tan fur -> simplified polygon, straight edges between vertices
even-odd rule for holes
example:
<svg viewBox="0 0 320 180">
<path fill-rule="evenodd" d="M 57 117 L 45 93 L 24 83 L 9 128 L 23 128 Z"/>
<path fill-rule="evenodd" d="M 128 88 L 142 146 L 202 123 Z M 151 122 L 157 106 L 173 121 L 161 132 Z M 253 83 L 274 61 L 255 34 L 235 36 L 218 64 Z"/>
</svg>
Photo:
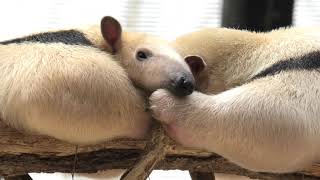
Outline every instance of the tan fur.
<svg viewBox="0 0 320 180">
<path fill-rule="evenodd" d="M 220 92 L 233 86 L 237 84 L 241 81 L 238 76 L 241 73 L 233 72 L 228 72 L 228 69 L 239 69 L 235 71 L 241 71 L 252 64 L 247 63 L 241 64 L 241 67 L 234 63 L 234 59 L 244 59 L 243 55 L 249 56 L 251 55 L 244 52 L 248 49 L 257 48 L 257 45 L 265 42 L 267 40 L 265 38 L 259 35 L 255 36 L 251 36 L 251 32 L 233 30 L 231 29 L 215 28 L 209 29 L 205 29 L 182 36 L 177 38 L 172 44 L 182 56 L 190 54 L 196 54 L 201 56 L 206 62 L 209 75 L 209 84 L 208 89 L 204 90 L 213 93 Z M 230 68 L 230 66 L 234 67 L 235 68 Z M 205 81 L 200 83 L 206 83 Z"/>
<path fill-rule="evenodd" d="M 106 140 L 123 137 L 136 138 L 142 138 L 148 130 L 150 122 L 150 116 L 145 109 L 145 94 L 139 91 L 131 82 L 146 90 L 152 91 L 161 88 L 166 88 L 171 81 L 171 76 L 181 72 L 191 73 L 190 69 L 179 54 L 164 40 L 140 33 L 123 32 L 121 38 L 121 46 L 114 55 L 109 54 L 112 49 L 102 36 L 100 26 L 92 26 L 79 29 L 96 48 L 77 45 L 66 45 L 62 43 L 32 43 L 28 42 L 19 44 L 0 45 L 0 77 L 2 84 L 0 91 L 0 110 L 3 121 L 16 128 L 34 133 L 52 136 L 59 139 L 82 144 L 95 143 Z M 154 55 L 145 62 L 141 62 L 136 59 L 136 52 L 142 49 L 147 49 Z"/>
<path fill-rule="evenodd" d="M 316 50 L 320 50 L 320 42 L 319 29 L 306 29 L 300 28 L 282 29 L 267 33 L 258 33 L 219 28 L 211 28 L 188 34 L 179 38 L 173 43 L 182 55 L 197 54 L 205 58 L 209 73 L 209 87 L 202 92 L 217 94 L 215 95 L 208 95 L 196 92 L 184 99 L 178 99 L 165 90 L 157 90 L 150 98 L 155 117 L 167 125 L 167 131 L 174 139 L 184 145 L 213 151 L 246 168 L 257 171 L 280 172 L 287 172 L 300 170 L 320 159 L 320 86 L 320 73 L 315 70 L 287 71 L 276 75 L 263 78 L 244 84 L 248 80 L 264 69 L 281 60 L 300 56 Z"/>
<path fill-rule="evenodd" d="M 19 45 L 13 44 L 12 45 L 0 46 L 0 66 L 2 87 L 0 92 L 2 96 L 0 102 L 1 116 L 3 120 L 14 127 L 22 128 L 29 131 L 36 132 L 72 142 L 81 143 L 95 142 L 112 138 L 121 137 L 129 137 L 138 138 L 142 136 L 148 128 L 149 115 L 145 113 L 144 100 L 137 90 L 131 84 L 124 69 L 119 65 L 113 61 L 112 57 L 93 48 L 76 46 L 70 47 L 71 46 L 60 44 L 51 45 L 39 44 L 23 44 Z"/>
</svg>

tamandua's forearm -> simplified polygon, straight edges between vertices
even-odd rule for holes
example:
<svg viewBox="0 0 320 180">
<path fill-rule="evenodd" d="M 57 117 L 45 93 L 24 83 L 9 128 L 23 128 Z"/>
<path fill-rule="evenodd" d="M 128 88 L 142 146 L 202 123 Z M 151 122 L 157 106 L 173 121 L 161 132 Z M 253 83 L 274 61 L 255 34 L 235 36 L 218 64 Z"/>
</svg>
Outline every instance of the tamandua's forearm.
<svg viewBox="0 0 320 180">
<path fill-rule="evenodd" d="M 319 89 L 314 88 L 307 91 L 308 95 L 302 91 L 303 87 L 307 86 L 308 82 L 298 83 L 299 78 L 294 79 L 290 78 L 286 82 L 292 86 L 284 85 L 281 79 L 271 80 L 272 79 L 263 80 L 259 80 L 230 90 L 214 96 L 211 96 L 196 92 L 184 99 L 179 99 L 175 98 L 165 91 L 161 90 L 154 93 L 151 98 L 151 103 L 155 117 L 165 123 L 169 134 L 177 141 L 186 146 L 196 147 L 215 152 L 221 155 L 243 167 L 257 171 L 280 172 L 287 172 L 301 169 L 312 163 L 315 158 L 320 156 L 318 150 L 320 146 L 320 133 L 316 130 L 320 128 L 320 121 L 316 118 L 320 116 L 318 109 L 320 98 Z M 311 82 L 316 77 L 308 77 Z"/>
</svg>

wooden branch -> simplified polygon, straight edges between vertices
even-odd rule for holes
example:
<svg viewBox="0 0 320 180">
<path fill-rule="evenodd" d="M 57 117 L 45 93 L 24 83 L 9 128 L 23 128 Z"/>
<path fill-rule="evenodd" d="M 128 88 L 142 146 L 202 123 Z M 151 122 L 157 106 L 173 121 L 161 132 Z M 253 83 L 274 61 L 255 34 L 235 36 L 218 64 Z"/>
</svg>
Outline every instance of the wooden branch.
<svg viewBox="0 0 320 180">
<path fill-rule="evenodd" d="M 166 135 L 165 131 L 162 127 L 162 125 L 158 122 L 159 123 L 154 123 L 152 128 L 151 129 L 151 135 L 144 149 L 144 151 L 142 155 L 140 155 L 139 159 L 131 168 L 127 169 L 125 173 L 121 176 L 120 180 L 146 180 L 155 168 L 157 164 L 161 161 L 166 158 L 167 152 L 170 148 L 170 144 L 175 144 L 173 140 L 172 140 Z"/>
<path fill-rule="evenodd" d="M 22 134 L 6 126 L 0 122 L 0 176 L 4 176 L 21 175 L 32 172 L 60 172 L 71 173 L 74 165 L 74 157 L 76 146 L 69 143 L 64 142 L 48 137 Z M 157 164 L 156 169 L 171 170 L 173 169 L 188 170 L 195 172 L 211 172 L 213 169 L 215 173 L 222 173 L 240 175 L 253 178 L 266 179 L 303 179 L 320 179 L 320 164 L 316 164 L 302 172 L 290 174 L 281 174 L 259 173 L 246 170 L 229 162 L 225 159 L 215 154 L 197 150 L 185 149 L 179 146 L 173 146 L 164 160 Z M 113 169 L 125 169 L 131 167 L 139 158 L 146 144 L 145 140 L 132 140 L 125 139 L 121 140 L 113 141 L 91 146 L 78 146 L 77 155 L 76 173 L 93 173 L 100 170 Z"/>
</svg>

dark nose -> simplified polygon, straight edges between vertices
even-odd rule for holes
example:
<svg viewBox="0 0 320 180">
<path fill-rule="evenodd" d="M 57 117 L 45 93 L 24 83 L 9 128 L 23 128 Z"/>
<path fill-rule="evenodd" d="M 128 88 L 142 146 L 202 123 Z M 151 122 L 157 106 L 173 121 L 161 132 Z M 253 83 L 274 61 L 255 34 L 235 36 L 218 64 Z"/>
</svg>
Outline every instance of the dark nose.
<svg viewBox="0 0 320 180">
<path fill-rule="evenodd" d="M 192 78 L 188 78 L 185 76 L 181 76 L 175 80 L 173 87 L 173 93 L 178 96 L 186 96 L 192 94 L 192 93 L 194 90 L 194 80 L 190 79 Z"/>
</svg>

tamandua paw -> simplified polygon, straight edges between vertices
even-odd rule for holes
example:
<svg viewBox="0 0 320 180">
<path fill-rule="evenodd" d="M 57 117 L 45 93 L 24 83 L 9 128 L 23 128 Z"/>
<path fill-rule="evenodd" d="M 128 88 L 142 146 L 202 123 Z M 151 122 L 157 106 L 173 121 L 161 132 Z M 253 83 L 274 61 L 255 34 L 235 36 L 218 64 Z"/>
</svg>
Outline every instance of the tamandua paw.
<svg viewBox="0 0 320 180">
<path fill-rule="evenodd" d="M 192 105 L 190 99 L 191 95 L 184 97 L 177 97 L 172 94 L 168 91 L 163 89 L 155 91 L 149 98 L 150 102 L 150 109 L 152 110 L 154 118 L 165 124 L 170 124 L 177 121 L 184 120 L 188 114 L 189 110 Z"/>
<path fill-rule="evenodd" d="M 161 89 L 163 90 L 158 90 L 153 93 L 149 98 L 153 117 L 161 122 L 168 135 L 178 143 L 182 145 L 193 146 L 197 141 L 197 133 L 194 133 L 195 125 L 194 127 L 192 122 L 195 116 L 199 116 L 197 112 L 196 115 L 194 110 L 201 106 L 200 104 L 204 101 L 202 94 L 197 92 L 194 92 L 190 95 L 183 97 L 177 97 L 173 95 L 168 91 Z"/>
<path fill-rule="evenodd" d="M 175 120 L 175 115 L 173 111 L 173 110 L 175 106 L 175 97 L 168 91 L 163 89 L 159 89 L 161 90 L 158 90 L 153 93 L 152 94 L 149 99 L 150 101 L 150 108 L 152 111 L 152 116 L 156 119 L 165 124 L 169 124 L 171 122 Z"/>
</svg>

